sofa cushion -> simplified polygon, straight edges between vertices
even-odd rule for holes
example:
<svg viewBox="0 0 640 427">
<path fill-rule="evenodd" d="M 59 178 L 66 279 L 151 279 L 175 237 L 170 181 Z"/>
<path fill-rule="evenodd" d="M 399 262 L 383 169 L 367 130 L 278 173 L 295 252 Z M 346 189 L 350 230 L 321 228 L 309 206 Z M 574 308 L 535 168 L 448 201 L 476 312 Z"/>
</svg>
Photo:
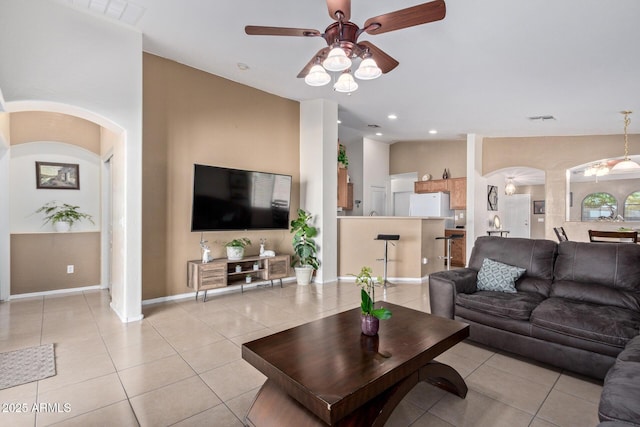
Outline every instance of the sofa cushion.
<svg viewBox="0 0 640 427">
<path fill-rule="evenodd" d="M 640 363 L 640 334 L 627 343 L 624 350 L 619 354 L 617 359 L 622 361 L 635 362 Z"/>
<path fill-rule="evenodd" d="M 479 291 L 472 294 L 456 294 L 456 304 L 471 310 L 489 314 L 496 316 L 505 317 L 518 320 L 528 320 L 533 309 L 545 299 L 541 294 L 522 292 L 510 293 L 491 291 Z"/>
<path fill-rule="evenodd" d="M 599 405 L 598 412 L 600 421 L 616 421 L 625 423 L 636 426 L 640 426 L 640 363 L 617 360 L 616 362 L 606 375 Z"/>
<path fill-rule="evenodd" d="M 531 315 L 531 323 L 535 326 L 565 335 L 621 348 L 625 346 L 627 342 L 637 335 L 640 327 L 640 313 L 634 311 L 612 306 L 606 306 L 551 297 L 540 303 L 533 311 Z"/>
<path fill-rule="evenodd" d="M 558 244 L 558 255 L 555 267 L 555 279 L 551 291 L 551 296 L 565 298 L 597 304 L 608 305 L 640 311 L 640 245 L 624 243 L 584 243 L 568 241 Z"/>
<path fill-rule="evenodd" d="M 495 261 L 526 269 L 526 273 L 516 282 L 517 291 L 536 292 L 548 297 L 553 279 L 553 270 L 554 262 L 557 251 L 557 243 L 549 240 L 528 239 L 520 238 L 504 238 L 492 236 L 481 236 L 476 239 L 469 261 L 469 268 L 479 271 L 485 258 L 489 258 Z"/>
<path fill-rule="evenodd" d="M 494 291 L 512 293 L 516 293 L 515 281 L 521 277 L 527 271 L 523 268 L 513 266 L 486 258 L 483 261 L 482 266 L 478 273 L 477 280 L 477 290 Z"/>
</svg>

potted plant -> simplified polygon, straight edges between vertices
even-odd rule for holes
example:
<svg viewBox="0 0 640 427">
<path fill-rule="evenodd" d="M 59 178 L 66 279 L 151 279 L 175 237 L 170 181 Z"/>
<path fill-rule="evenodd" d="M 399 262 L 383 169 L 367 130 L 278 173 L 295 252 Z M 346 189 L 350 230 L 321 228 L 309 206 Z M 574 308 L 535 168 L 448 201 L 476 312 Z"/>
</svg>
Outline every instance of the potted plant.
<svg viewBox="0 0 640 427">
<path fill-rule="evenodd" d="M 73 224 L 86 219 L 93 223 L 94 223 L 91 215 L 79 211 L 79 206 L 72 205 L 55 201 L 50 201 L 38 209 L 35 213 L 44 213 L 45 216 L 43 225 L 49 222 L 53 224 L 55 230 L 59 232 L 64 232 L 69 231 Z"/>
<path fill-rule="evenodd" d="M 316 256 L 317 252 L 317 247 L 314 238 L 317 234 L 317 228 L 311 225 L 312 215 L 301 208 L 297 210 L 298 218 L 290 222 L 290 231 L 294 234 L 293 241 L 294 256 L 292 264 L 295 269 L 298 284 L 302 285 L 306 285 L 310 283 L 312 274 L 319 266 L 319 262 Z"/>
<path fill-rule="evenodd" d="M 225 243 L 226 250 L 227 252 L 227 256 L 229 260 L 241 260 L 244 255 L 244 250 L 246 246 L 251 244 L 251 241 L 245 237 L 234 239 L 232 241 Z"/>
<path fill-rule="evenodd" d="M 338 154 L 338 161 L 339 167 L 348 168 L 349 161 L 346 153 L 346 149 L 344 145 L 340 144 L 339 143 Z"/>
<path fill-rule="evenodd" d="M 379 327 L 379 320 L 389 319 L 392 315 L 391 311 L 383 307 L 377 308 L 374 307 L 375 297 L 375 286 L 381 285 L 381 277 L 372 278 L 372 268 L 364 266 L 356 277 L 355 283 L 361 287 L 361 325 L 362 333 L 366 335 L 373 336 L 377 335 Z"/>
</svg>

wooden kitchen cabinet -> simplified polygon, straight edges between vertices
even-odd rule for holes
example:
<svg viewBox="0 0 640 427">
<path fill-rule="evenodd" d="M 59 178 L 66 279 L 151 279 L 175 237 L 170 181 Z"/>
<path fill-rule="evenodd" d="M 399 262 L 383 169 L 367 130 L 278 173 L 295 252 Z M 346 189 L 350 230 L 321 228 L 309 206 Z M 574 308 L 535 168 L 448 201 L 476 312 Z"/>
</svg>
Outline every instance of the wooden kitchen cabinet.
<svg viewBox="0 0 640 427">
<path fill-rule="evenodd" d="M 338 201 L 337 206 L 345 210 L 353 210 L 353 187 L 351 183 L 348 183 L 348 172 L 346 168 L 342 168 L 338 167 Z"/>
<path fill-rule="evenodd" d="M 414 193 L 420 193 L 447 192 L 450 194 L 450 209 L 462 210 L 466 210 L 466 177 L 462 177 L 460 178 L 455 178 L 439 180 L 420 181 L 414 182 Z"/>
<path fill-rule="evenodd" d="M 417 193 L 449 192 L 447 180 L 430 180 L 428 181 L 419 181 L 415 182 L 414 187 L 414 192 Z"/>
<path fill-rule="evenodd" d="M 457 210 L 466 210 L 466 184 L 467 180 L 466 177 L 461 178 L 453 178 L 448 180 L 448 184 L 450 196 L 450 208 Z"/>
<path fill-rule="evenodd" d="M 450 265 L 457 267 L 465 267 L 466 261 L 466 230 L 462 229 L 446 229 L 445 232 L 445 236 L 458 235 L 463 235 L 464 237 L 457 239 L 451 239 L 451 256 Z M 446 255 L 446 244 L 445 247 L 445 257 Z"/>
</svg>

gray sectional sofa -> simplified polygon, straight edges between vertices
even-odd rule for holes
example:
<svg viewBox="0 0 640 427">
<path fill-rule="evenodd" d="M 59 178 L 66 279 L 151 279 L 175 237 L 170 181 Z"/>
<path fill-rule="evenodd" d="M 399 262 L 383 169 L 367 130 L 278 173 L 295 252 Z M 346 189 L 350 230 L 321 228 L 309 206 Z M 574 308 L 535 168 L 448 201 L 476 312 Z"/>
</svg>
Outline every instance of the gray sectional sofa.
<svg viewBox="0 0 640 427">
<path fill-rule="evenodd" d="M 537 360 L 567 370 L 605 381 L 600 417 L 602 421 L 622 421 L 640 424 L 640 387 L 630 388 L 631 383 L 619 380 L 621 374 L 616 374 L 625 364 L 624 377 L 632 371 L 637 383 L 640 373 L 640 295 L 640 245 L 625 243 L 603 243 L 557 242 L 544 240 L 483 236 L 476 240 L 467 268 L 432 273 L 429 278 L 431 310 L 432 314 L 460 320 L 470 324 L 470 340 Z M 514 281 L 514 289 L 478 290 L 478 277 L 501 278 L 505 271 L 488 271 L 482 268 L 486 258 L 513 267 L 506 270 Z M 615 396 L 619 394 L 633 393 L 626 403 L 632 407 L 619 408 L 620 399 L 610 399 L 608 404 L 603 404 L 605 396 Z M 635 354 L 631 362 L 616 360 L 626 346 L 629 353 Z M 610 414 L 620 413 L 629 414 L 624 420 L 602 414 L 603 408 Z M 486 283 L 481 280 L 483 289 L 487 289 Z"/>
</svg>

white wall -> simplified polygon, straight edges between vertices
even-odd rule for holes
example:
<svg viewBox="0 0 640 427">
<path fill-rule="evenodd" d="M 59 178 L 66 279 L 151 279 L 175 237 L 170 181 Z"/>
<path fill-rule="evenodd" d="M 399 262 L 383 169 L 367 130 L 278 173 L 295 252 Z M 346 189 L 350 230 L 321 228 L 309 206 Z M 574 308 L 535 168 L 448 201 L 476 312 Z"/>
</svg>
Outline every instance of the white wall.
<svg viewBox="0 0 640 427">
<path fill-rule="evenodd" d="M 11 183 L 10 198 L 10 233 L 24 233 L 53 232 L 51 223 L 43 225 L 43 214 L 35 213 L 38 208 L 51 201 L 80 206 L 79 211 L 91 215 L 94 223 L 85 220 L 74 224 L 71 231 L 98 231 L 100 227 L 100 158 L 95 154 L 85 149 L 65 143 L 40 141 L 20 144 L 12 147 L 10 157 L 10 172 L 9 179 Z M 79 164 L 80 190 L 61 189 L 36 189 L 35 165 L 36 161 Z"/>
<path fill-rule="evenodd" d="M 320 284 L 337 280 L 337 217 L 336 213 L 337 203 L 337 145 L 338 141 L 337 118 L 337 105 L 334 101 L 320 100 L 310 100 L 300 102 L 300 207 L 314 215 L 319 232 L 316 240 L 320 265 L 314 280 Z"/>
<path fill-rule="evenodd" d="M 364 215 L 368 215 L 372 209 L 370 193 L 372 187 L 379 187 L 386 188 L 389 174 L 389 145 L 385 143 L 380 142 L 367 138 L 363 138 L 363 211 Z M 378 215 L 386 215 L 386 212 L 377 212 Z"/>
<path fill-rule="evenodd" d="M 119 183 L 114 199 L 114 266 L 119 275 L 113 278 L 112 307 L 124 322 L 141 319 L 141 201 L 142 127 L 142 34 L 135 30 L 48 0 L 0 0 L 0 56 L 2 63 L 0 70 L 0 87 L 5 99 L 7 112 L 35 110 L 54 111 L 75 115 L 97 123 L 119 134 L 123 143 L 114 149 L 114 180 Z"/>
</svg>

